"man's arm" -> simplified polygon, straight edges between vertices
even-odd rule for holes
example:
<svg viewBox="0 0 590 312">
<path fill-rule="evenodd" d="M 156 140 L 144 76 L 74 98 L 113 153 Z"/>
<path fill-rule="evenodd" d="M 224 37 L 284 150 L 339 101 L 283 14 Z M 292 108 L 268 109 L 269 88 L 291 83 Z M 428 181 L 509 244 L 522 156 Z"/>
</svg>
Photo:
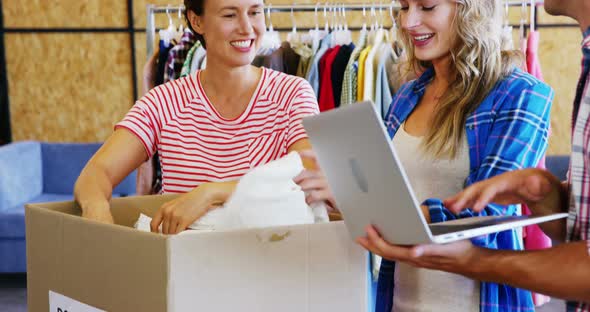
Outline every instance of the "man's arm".
<svg viewBox="0 0 590 312">
<path fill-rule="evenodd" d="M 587 242 L 564 243 L 546 250 L 520 252 L 516 251 L 505 251 L 486 249 L 481 249 L 477 258 L 473 264 L 464 268 L 464 275 L 475 279 L 507 284 L 517 287 L 560 298 L 585 302 L 590 302 L 590 257 Z"/>
</svg>

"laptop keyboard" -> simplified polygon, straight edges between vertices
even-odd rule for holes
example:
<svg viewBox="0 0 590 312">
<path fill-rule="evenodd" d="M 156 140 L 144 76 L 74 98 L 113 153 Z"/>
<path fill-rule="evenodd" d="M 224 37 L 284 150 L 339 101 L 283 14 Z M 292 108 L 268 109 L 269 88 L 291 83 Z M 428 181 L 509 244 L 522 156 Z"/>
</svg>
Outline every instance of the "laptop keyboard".
<svg viewBox="0 0 590 312">
<path fill-rule="evenodd" d="M 438 235 L 462 231 L 488 226 L 500 224 L 514 221 L 523 220 L 529 218 L 526 216 L 486 216 L 484 217 L 477 217 L 465 218 L 441 223 L 429 224 L 430 229 L 433 235 Z"/>
</svg>

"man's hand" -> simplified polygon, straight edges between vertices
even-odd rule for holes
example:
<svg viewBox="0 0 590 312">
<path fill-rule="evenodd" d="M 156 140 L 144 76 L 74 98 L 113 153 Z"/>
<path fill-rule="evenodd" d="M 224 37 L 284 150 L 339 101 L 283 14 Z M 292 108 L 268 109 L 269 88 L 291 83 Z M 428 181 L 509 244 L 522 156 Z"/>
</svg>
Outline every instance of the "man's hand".
<svg viewBox="0 0 590 312">
<path fill-rule="evenodd" d="M 539 169 L 525 169 L 505 173 L 483 181 L 473 184 L 456 195 L 445 200 L 444 204 L 450 210 L 457 213 L 464 209 L 470 208 L 477 213 L 482 210 L 491 202 L 504 205 L 526 203 L 534 215 L 539 216 L 568 211 L 568 192 L 567 187 L 548 171 Z M 563 240 L 565 231 L 565 223 L 563 219 L 551 222 L 540 224 L 543 231 L 553 239 Z"/>
<path fill-rule="evenodd" d="M 476 212 L 480 212 L 491 202 L 504 205 L 524 203 L 531 207 L 538 207 L 532 212 L 541 215 L 566 211 L 562 204 L 567 201 L 567 194 L 564 194 L 564 190 L 559 180 L 547 171 L 539 169 L 525 169 L 505 173 L 474 184 L 465 189 L 453 197 L 447 198 L 444 202 L 445 206 L 457 213 L 464 209 L 469 208 Z"/>
</svg>

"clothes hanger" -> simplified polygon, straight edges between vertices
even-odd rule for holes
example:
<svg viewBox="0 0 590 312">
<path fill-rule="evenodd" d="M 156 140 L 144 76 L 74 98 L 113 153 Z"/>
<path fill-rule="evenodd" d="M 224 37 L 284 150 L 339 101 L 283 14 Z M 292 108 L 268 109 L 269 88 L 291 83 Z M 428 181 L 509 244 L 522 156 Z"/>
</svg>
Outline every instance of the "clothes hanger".
<svg viewBox="0 0 590 312">
<path fill-rule="evenodd" d="M 291 7 L 290 14 L 291 18 L 292 28 L 291 32 L 287 35 L 287 41 L 291 44 L 297 44 L 301 42 L 301 38 L 297 32 L 297 26 L 294 14 L 294 11 L 293 6 L 295 5 L 294 3 Z"/>
<path fill-rule="evenodd" d="M 392 22 L 392 26 L 390 30 L 390 39 L 392 43 L 395 43 L 397 40 L 397 23 L 394 14 L 394 9 L 395 1 L 392 1 L 389 7 L 389 14 Z"/>
<path fill-rule="evenodd" d="M 338 41 L 337 43 L 338 45 L 342 45 L 344 44 L 343 31 L 343 26 L 341 17 L 340 8 L 338 3 L 336 3 L 333 8 L 334 28 L 336 29 Z"/>
<path fill-rule="evenodd" d="M 264 55 L 272 53 L 272 51 L 279 47 L 281 43 L 280 40 L 280 36 L 278 32 L 274 30 L 272 22 L 271 14 L 272 4 L 269 4 L 267 7 L 266 17 L 269 21 L 269 25 L 265 35 L 263 38 L 261 45 L 260 52 L 259 54 L 263 54 Z"/>
<path fill-rule="evenodd" d="M 374 1 L 373 13 L 374 11 L 375 24 L 375 28 L 373 40 L 373 48 L 377 48 L 385 39 L 386 33 L 383 29 L 382 20 L 382 12 L 381 8 L 379 9 L 380 15 L 381 16 L 377 16 L 377 13 L 375 7 L 375 3 Z"/>
<path fill-rule="evenodd" d="M 182 18 L 182 9 L 180 6 L 178 9 L 178 18 L 179 24 L 178 28 L 175 33 L 175 38 L 177 42 L 180 42 L 184 33 Z"/>
<path fill-rule="evenodd" d="M 366 20 L 367 22 L 366 9 L 365 5 L 363 2 L 362 12 L 362 16 L 363 16 L 362 20 L 363 22 L 361 30 L 362 31 L 366 32 L 367 30 L 367 25 Z"/>
<path fill-rule="evenodd" d="M 168 18 L 169 24 L 167 28 L 159 31 L 159 35 L 161 40 L 164 41 L 165 45 L 168 46 L 175 37 L 176 33 L 176 28 L 174 25 L 171 14 L 170 13 L 170 6 L 169 4 L 166 8 L 166 14 Z"/>
<path fill-rule="evenodd" d="M 527 14 L 527 5 L 526 1 L 522 1 L 521 8 L 521 12 L 519 30 L 519 43 L 521 47 L 524 46 L 524 43 L 526 39 L 526 31 L 524 26 L 526 22 Z"/>
<path fill-rule="evenodd" d="M 318 12 L 320 4 L 321 3 L 317 2 L 314 9 L 315 27 L 315 28 L 310 30 L 308 35 L 309 39 L 310 40 L 302 40 L 306 43 L 310 44 L 312 49 L 315 53 L 319 48 L 320 41 L 327 33 L 319 28 L 319 16 Z"/>
<path fill-rule="evenodd" d="M 346 18 L 346 9 L 344 4 L 343 3 L 341 8 L 342 10 L 343 29 L 343 31 L 345 42 L 345 44 L 349 44 L 352 43 L 352 33 L 349 29 L 348 25 L 348 21 Z"/>
<path fill-rule="evenodd" d="M 503 42 L 502 43 L 502 48 L 505 50 L 513 50 L 514 48 L 513 35 L 512 36 L 513 30 L 513 28 L 509 23 L 510 18 L 509 13 L 510 12 L 509 5 L 509 0 L 503 0 L 504 10 L 503 18 L 502 37 Z"/>
<path fill-rule="evenodd" d="M 330 45 L 331 48 L 334 47 L 339 44 L 339 32 L 336 26 L 336 11 L 334 6 L 330 6 L 329 9 L 330 14 L 329 17 L 331 26 L 330 27 L 332 31 L 332 35 Z"/>
</svg>

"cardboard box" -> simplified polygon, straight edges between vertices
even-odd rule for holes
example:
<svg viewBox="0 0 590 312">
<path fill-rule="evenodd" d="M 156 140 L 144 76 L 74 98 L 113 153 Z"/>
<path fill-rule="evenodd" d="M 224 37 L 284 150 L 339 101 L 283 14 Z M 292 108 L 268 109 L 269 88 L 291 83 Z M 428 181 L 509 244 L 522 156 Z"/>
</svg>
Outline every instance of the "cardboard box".
<svg viewBox="0 0 590 312">
<path fill-rule="evenodd" d="M 131 227 L 141 212 L 150 216 L 165 202 L 174 197 L 168 195 L 119 198 L 112 200 L 112 209 L 116 225 L 101 224 L 81 218 L 80 210 L 74 202 L 31 204 L 26 206 L 28 302 L 29 311 L 49 311 L 51 298 L 51 311 L 140 311 L 144 312 L 181 311 L 311 311 L 315 312 L 338 311 L 367 311 L 370 304 L 367 252 L 351 241 L 343 222 L 338 222 L 221 232 L 199 232 L 170 236 L 137 231 Z"/>
</svg>

